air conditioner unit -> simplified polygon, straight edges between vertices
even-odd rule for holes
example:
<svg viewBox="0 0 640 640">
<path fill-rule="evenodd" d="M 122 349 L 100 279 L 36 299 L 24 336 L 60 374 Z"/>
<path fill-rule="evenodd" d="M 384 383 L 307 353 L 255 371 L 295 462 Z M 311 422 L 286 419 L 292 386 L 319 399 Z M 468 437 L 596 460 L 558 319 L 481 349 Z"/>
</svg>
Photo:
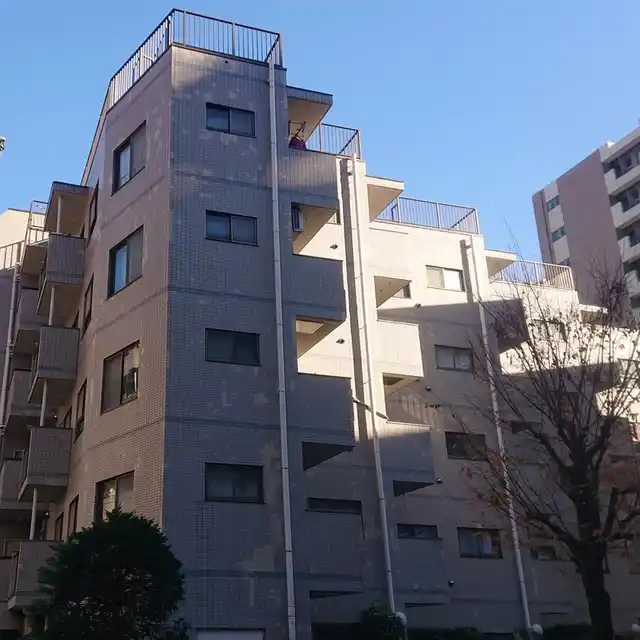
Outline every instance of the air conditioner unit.
<svg viewBox="0 0 640 640">
<path fill-rule="evenodd" d="M 294 232 L 304 232 L 304 218 L 302 213 L 300 209 L 297 205 L 293 205 L 291 210 L 292 220 L 292 228 Z"/>
</svg>

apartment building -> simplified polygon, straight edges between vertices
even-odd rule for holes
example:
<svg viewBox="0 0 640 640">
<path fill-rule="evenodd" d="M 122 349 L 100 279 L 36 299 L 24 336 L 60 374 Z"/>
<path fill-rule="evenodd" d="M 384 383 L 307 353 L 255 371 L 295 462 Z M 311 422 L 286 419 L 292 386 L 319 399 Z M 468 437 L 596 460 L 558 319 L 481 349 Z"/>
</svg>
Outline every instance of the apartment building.
<svg viewBox="0 0 640 640">
<path fill-rule="evenodd" d="M 628 291 L 633 309 L 640 306 L 640 281 L 638 277 L 640 244 L 640 126 L 614 143 L 610 141 L 596 150 L 532 197 L 534 211 L 543 261 L 571 266 L 581 300 L 587 303 L 599 303 L 593 276 L 594 272 L 614 272 L 623 269 L 627 276 Z"/>
<path fill-rule="evenodd" d="M 118 505 L 159 521 L 184 566 L 186 593 L 183 612 L 200 640 L 330 638 L 376 600 L 406 614 L 410 627 L 472 627 L 504 635 L 527 624 L 584 621 L 587 615 L 579 579 L 570 563 L 523 550 L 521 577 L 507 524 L 472 498 L 461 474 L 467 455 L 458 421 L 442 407 L 454 406 L 489 444 L 496 440 L 494 423 L 479 418 L 465 398 L 489 396 L 489 390 L 474 376 L 468 337 L 483 331 L 480 300 L 503 297 L 514 279 L 533 283 L 576 301 L 569 267 L 518 262 L 513 254 L 485 249 L 475 209 L 405 197 L 403 181 L 367 175 L 359 130 L 326 123 L 333 96 L 288 85 L 279 34 L 174 9 L 112 78 L 80 184 L 53 183 L 47 201 L 34 203 L 26 217 L 25 239 L 0 248 L 0 335 L 7 335 L 0 413 L 2 431 L 0 479 L 0 630 L 14 638 L 30 625 L 29 606 L 37 596 L 37 573 L 53 545 Z M 622 556 L 610 559 L 616 626 L 625 630 L 637 619 L 636 580 Z"/>
</svg>

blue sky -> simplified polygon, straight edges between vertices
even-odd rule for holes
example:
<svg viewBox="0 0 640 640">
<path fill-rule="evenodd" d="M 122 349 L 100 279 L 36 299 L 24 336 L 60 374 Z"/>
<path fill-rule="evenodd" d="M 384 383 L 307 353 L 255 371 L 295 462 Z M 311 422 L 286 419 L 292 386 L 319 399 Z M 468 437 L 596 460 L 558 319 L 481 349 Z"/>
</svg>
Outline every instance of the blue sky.
<svg viewBox="0 0 640 640">
<path fill-rule="evenodd" d="M 189 0 L 183 8 L 282 32 L 289 83 L 334 94 L 334 104 L 327 121 L 362 129 L 364 154 L 371 174 L 405 179 L 407 195 L 477 206 L 488 247 L 513 248 L 515 239 L 526 257 L 536 258 L 538 249 L 530 202 L 531 194 L 607 140 L 615 139 L 636 126 L 640 112 L 640 85 L 634 77 L 640 7 L 638 0 L 359 0 L 327 0 L 317 3 L 288 0 L 236 0 L 232 2 Z M 7 149 L 0 161 L 0 209 L 28 206 L 31 199 L 46 199 L 52 180 L 79 181 L 109 78 L 172 7 L 160 0 L 114 0 L 92 3 L 76 0 L 3 0 L 0 7 L 3 53 L 0 62 L 0 135 L 7 136 Z"/>
</svg>

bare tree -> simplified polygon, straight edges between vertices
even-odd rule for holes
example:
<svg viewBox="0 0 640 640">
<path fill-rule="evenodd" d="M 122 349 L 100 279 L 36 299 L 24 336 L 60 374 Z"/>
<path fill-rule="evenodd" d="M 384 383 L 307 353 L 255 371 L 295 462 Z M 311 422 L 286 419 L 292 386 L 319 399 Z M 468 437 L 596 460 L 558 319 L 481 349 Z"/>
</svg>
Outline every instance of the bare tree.
<svg viewBox="0 0 640 640">
<path fill-rule="evenodd" d="M 639 477 L 634 451 L 634 408 L 639 399 L 637 368 L 638 333 L 629 318 L 623 276 L 597 277 L 602 306 L 586 308 L 568 295 L 545 287 L 546 281 L 511 284 L 505 298 L 481 302 L 488 331 L 479 339 L 474 339 L 475 375 L 490 385 L 494 400 L 489 404 L 485 398 L 469 398 L 477 411 L 494 421 L 497 415 L 498 445 L 476 453 L 465 472 L 476 497 L 517 522 L 517 530 L 555 540 L 575 565 L 583 585 L 592 625 L 599 640 L 614 638 L 610 599 L 604 580 L 607 550 L 632 541 L 640 522 Z M 452 413 L 464 430 L 468 429 L 462 418 Z"/>
</svg>

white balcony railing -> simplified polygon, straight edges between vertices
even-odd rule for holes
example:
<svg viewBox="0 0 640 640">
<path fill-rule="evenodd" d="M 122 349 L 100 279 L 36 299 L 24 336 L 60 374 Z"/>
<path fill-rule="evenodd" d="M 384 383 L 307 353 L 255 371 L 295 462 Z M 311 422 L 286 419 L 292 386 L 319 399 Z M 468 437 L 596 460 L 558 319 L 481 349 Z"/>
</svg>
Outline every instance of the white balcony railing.
<svg viewBox="0 0 640 640">
<path fill-rule="evenodd" d="M 570 267 L 560 265 L 530 261 L 517 261 L 510 264 L 490 277 L 490 282 L 504 282 L 519 285 L 528 285 L 540 287 L 567 290 L 574 290 L 572 273 Z"/>
<path fill-rule="evenodd" d="M 449 230 L 470 233 L 479 233 L 479 223 L 476 209 L 471 207 L 416 199 L 401 196 L 394 200 L 377 216 L 376 220 L 393 222 L 423 227 Z"/>
</svg>

